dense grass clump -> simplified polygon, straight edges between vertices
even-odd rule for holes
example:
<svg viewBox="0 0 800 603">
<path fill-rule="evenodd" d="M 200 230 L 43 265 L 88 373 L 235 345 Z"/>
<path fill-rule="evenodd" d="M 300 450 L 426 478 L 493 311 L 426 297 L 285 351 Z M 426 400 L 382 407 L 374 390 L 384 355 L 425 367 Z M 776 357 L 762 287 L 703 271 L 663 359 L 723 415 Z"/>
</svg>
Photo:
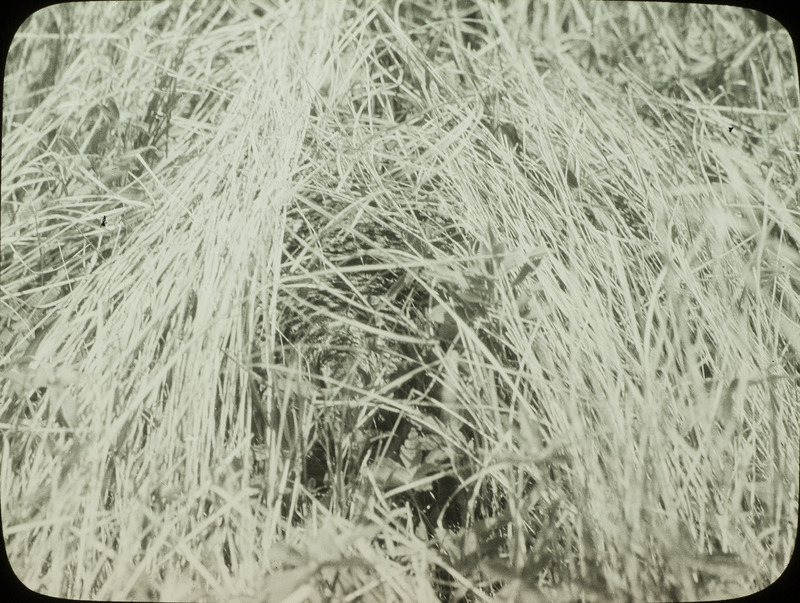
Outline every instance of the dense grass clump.
<svg viewBox="0 0 800 603">
<path fill-rule="evenodd" d="M 798 510 L 800 327 L 800 130 L 797 71 L 788 35 L 777 23 L 742 9 L 669 4 L 443 0 L 432 3 L 90 3 L 53 6 L 34 15 L 18 32 L 6 63 L 3 114 L 0 375 L 0 490 L 6 551 L 16 573 L 33 590 L 64 597 L 256 600 L 666 600 L 733 597 L 761 589 L 780 576 L 793 550 Z"/>
</svg>

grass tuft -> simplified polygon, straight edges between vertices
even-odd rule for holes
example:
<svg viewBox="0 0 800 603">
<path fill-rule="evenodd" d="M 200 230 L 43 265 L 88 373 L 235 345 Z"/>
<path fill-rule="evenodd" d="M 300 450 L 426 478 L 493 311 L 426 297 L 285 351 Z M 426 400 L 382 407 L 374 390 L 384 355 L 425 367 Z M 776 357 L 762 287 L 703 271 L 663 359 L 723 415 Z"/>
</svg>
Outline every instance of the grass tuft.
<svg viewBox="0 0 800 603">
<path fill-rule="evenodd" d="M 6 550 L 15 572 L 29 588 L 54 596 L 85 598 L 288 600 L 677 600 L 740 596 L 766 587 L 786 568 L 797 532 L 800 351 L 800 229 L 797 70 L 788 35 L 777 23 L 742 9 L 671 4 L 443 1 L 374 3 L 90 3 L 53 6 L 32 16 L 15 36 L 5 74 L 3 113 L 0 376 L 0 489 Z"/>
</svg>

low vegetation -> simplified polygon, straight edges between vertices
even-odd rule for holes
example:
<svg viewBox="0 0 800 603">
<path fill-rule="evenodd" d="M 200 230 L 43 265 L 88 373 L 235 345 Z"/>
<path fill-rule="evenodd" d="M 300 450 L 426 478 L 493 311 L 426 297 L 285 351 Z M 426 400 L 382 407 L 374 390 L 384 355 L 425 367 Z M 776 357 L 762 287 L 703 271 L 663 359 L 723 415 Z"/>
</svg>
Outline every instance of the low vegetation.
<svg viewBox="0 0 800 603">
<path fill-rule="evenodd" d="M 742 9 L 681 4 L 413 0 L 401 3 L 233 2 L 84 3 L 54 6 L 32 16 L 17 33 L 6 65 L 3 112 L 0 374 L 0 488 L 4 542 L 13 569 L 28 588 L 54 596 L 125 599 L 281 601 L 684 600 L 735 597 L 766 587 L 784 571 L 795 543 L 798 507 L 800 328 L 800 121 L 797 68 L 789 37 L 777 23 Z M 331 272 L 351 284 L 358 269 L 293 273 L 293 261 L 320 248 L 298 233 L 297 208 L 321 198 L 338 199 L 355 222 L 366 215 L 418 244 L 378 258 L 382 270 L 400 279 L 386 299 L 400 309 L 400 288 L 422 295 L 414 311 L 397 310 L 424 379 L 334 394 L 277 352 L 282 318 L 300 283 L 322 287 Z"/>
</svg>

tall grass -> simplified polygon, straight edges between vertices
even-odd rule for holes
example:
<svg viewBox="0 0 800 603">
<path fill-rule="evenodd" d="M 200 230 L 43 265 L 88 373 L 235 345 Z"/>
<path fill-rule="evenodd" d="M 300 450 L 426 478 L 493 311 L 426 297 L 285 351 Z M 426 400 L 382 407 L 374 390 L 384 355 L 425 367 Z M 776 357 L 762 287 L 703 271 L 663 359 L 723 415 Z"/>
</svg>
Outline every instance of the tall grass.
<svg viewBox="0 0 800 603">
<path fill-rule="evenodd" d="M 797 528 L 800 293 L 797 68 L 785 30 L 736 8 L 622 3 L 443 2 L 423 3 L 97 3 L 54 6 L 33 16 L 16 35 L 5 74 L 2 174 L 2 368 L 0 489 L 6 550 L 15 572 L 30 589 L 65 597 L 257 600 L 489 600 L 687 600 L 736 596 L 763 588 L 780 576 L 791 554 Z M 332 263 L 308 272 L 285 251 L 298 231 L 297 212 L 322 197 L 341 201 L 340 229 L 368 218 L 410 242 L 405 250 L 375 250 L 382 269 L 400 275 L 428 301 L 415 313 L 385 314 L 386 332 L 423 351 L 425 379 L 331 394 L 299 365 L 276 361 L 283 308 L 302 286 L 323 286 L 332 271 L 348 283 L 358 276 Z M 365 426 L 385 410 L 401 416 L 405 438 L 363 455 Z M 324 462 L 324 496 L 308 480 L 308 457 L 324 440 L 339 451 Z M 321 252 L 318 243 L 304 239 L 299 252 L 305 259 Z"/>
</svg>

